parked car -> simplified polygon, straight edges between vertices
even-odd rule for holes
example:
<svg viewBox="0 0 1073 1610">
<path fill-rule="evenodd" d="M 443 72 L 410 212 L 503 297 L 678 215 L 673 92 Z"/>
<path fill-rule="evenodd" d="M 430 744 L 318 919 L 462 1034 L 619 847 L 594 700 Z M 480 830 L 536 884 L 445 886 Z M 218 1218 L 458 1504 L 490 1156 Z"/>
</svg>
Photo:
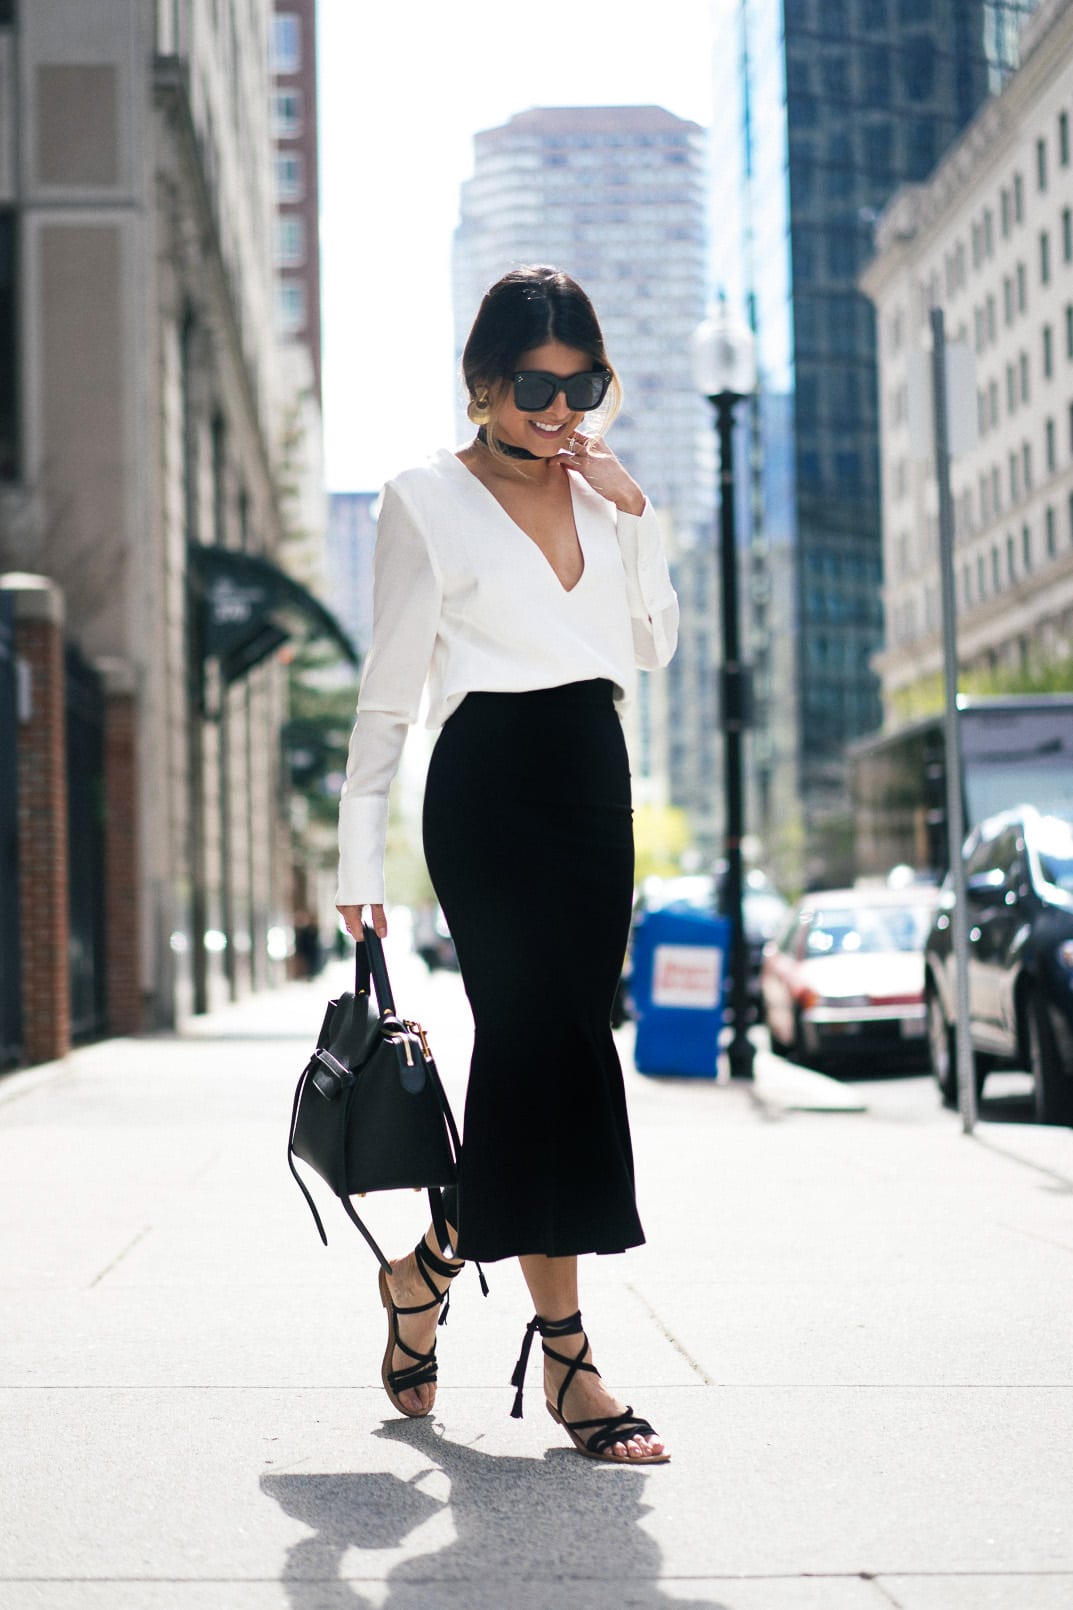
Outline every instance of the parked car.
<svg viewBox="0 0 1073 1610">
<path fill-rule="evenodd" d="M 1039 1122 L 1073 1124 L 1073 815 L 1041 813 L 1028 805 L 989 818 L 970 833 L 964 848 L 969 928 L 969 1016 L 978 1089 L 990 1070 L 1000 1067 L 1026 1068 L 1032 1073 L 1034 1111 Z M 926 1002 L 931 1065 L 946 1103 L 957 1103 L 956 998 L 952 922 L 954 898 L 949 879 L 926 946 Z"/>
<path fill-rule="evenodd" d="M 808 894 L 792 911 L 779 937 L 766 946 L 761 971 L 761 988 L 772 1048 L 816 1066 L 882 1054 L 894 1060 L 924 1064 L 927 1059 L 923 947 L 940 893 L 933 885 L 914 884 L 896 889 L 881 887 L 839 889 Z"/>
<path fill-rule="evenodd" d="M 779 930 L 790 908 L 787 902 L 760 869 L 752 868 L 744 874 L 742 894 L 742 914 L 748 957 L 748 994 L 753 1015 L 760 1016 L 762 1012 L 759 981 L 761 964 L 765 945 Z M 658 910 L 686 910 L 714 914 L 721 911 L 725 888 L 725 869 L 721 867 L 715 874 L 707 873 L 690 874 L 668 879 L 653 878 L 645 881 L 637 913 Z"/>
</svg>

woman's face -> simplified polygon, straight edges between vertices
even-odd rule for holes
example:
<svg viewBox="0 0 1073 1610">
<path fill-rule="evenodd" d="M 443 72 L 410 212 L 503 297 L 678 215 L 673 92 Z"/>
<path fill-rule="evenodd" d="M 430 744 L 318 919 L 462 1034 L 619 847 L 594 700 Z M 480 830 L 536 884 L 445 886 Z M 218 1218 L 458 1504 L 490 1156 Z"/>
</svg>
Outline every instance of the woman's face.
<svg viewBox="0 0 1073 1610">
<path fill-rule="evenodd" d="M 508 379 L 496 401 L 493 425 L 495 437 L 507 444 L 527 449 L 540 457 L 553 457 L 566 447 L 567 440 L 585 415 L 568 407 L 564 393 L 559 390 L 547 407 L 537 412 L 522 411 L 515 406 L 512 382 Z M 552 341 L 520 354 L 515 371 L 538 370 L 563 379 L 594 369 L 593 360 L 589 353 Z"/>
</svg>

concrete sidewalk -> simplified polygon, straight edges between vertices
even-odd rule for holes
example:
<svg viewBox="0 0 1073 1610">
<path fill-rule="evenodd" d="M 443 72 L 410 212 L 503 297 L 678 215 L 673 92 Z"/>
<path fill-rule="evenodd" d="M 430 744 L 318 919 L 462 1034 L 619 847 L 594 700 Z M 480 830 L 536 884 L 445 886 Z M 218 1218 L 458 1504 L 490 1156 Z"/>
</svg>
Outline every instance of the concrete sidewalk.
<svg viewBox="0 0 1073 1610">
<path fill-rule="evenodd" d="M 371 1254 L 329 1198 L 325 1250 L 283 1161 L 291 1094 L 337 974 L 213 1014 L 188 1036 L 112 1041 L 76 1052 L 64 1064 L 0 1079 L 0 1205 L 5 1253 L 0 1281 L 0 1610 L 355 1610 L 665 1610 L 1060 1610 L 1073 1600 L 1073 1131 L 993 1124 L 967 1140 L 953 1115 L 914 1125 L 865 1111 L 852 1091 L 761 1056 L 755 1089 L 628 1075 L 647 1246 L 621 1258 L 586 1260 L 584 1314 L 602 1370 L 666 1436 L 674 1462 L 651 1470 L 609 1469 L 577 1457 L 544 1411 L 534 1357 L 522 1422 L 510 1420 L 510 1375 L 530 1308 L 515 1265 L 493 1265 L 487 1302 L 471 1272 L 460 1279 L 440 1343 L 441 1387 L 432 1419 L 396 1420 L 378 1382 L 385 1332 Z M 464 1076 L 467 1028 L 457 980 L 395 958 L 396 993 L 424 1022 L 455 1095 Z M 421 1200 L 409 1194 L 370 1201 L 370 1219 L 395 1251 L 411 1245 L 422 1228 Z"/>
</svg>

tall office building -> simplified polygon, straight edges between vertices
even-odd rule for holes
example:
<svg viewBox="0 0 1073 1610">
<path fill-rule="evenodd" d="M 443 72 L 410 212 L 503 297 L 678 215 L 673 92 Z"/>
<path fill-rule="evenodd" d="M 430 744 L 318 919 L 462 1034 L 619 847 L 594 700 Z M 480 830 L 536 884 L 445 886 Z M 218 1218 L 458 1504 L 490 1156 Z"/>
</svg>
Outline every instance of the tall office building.
<svg viewBox="0 0 1073 1610">
<path fill-rule="evenodd" d="M 747 596 L 756 602 L 749 633 L 757 696 L 751 767 L 755 818 L 779 870 L 788 881 L 815 881 L 843 875 L 849 838 L 843 755 L 848 741 L 879 726 L 882 711 L 872 660 L 883 643 L 878 431 L 874 315 L 856 281 L 871 252 L 874 219 L 900 183 L 925 179 L 954 138 L 1016 63 L 1019 26 L 1034 0 L 740 0 L 716 48 L 713 215 L 716 275 L 747 311 L 757 335 L 761 390 L 751 412 L 754 442 Z"/>
<path fill-rule="evenodd" d="M 705 135 L 699 126 L 654 106 L 532 109 L 476 136 L 474 174 L 463 186 L 454 254 L 455 345 L 459 357 L 481 296 L 502 273 L 522 263 L 549 263 L 566 269 L 584 286 L 597 308 L 609 352 L 623 382 L 627 402 L 612 431 L 614 448 L 667 520 L 668 548 L 685 554 L 708 534 L 712 481 L 709 408 L 695 393 L 690 377 L 689 341 L 706 305 Z M 645 684 L 632 737 L 635 774 L 654 776 L 669 770 L 672 799 L 702 812 L 712 795 L 693 786 L 698 757 L 712 749 L 710 597 L 699 619 L 684 598 L 682 647 L 659 691 L 672 702 L 669 720 L 653 706 L 653 684 Z M 469 433 L 460 386 L 459 432 Z M 698 572 L 709 577 L 713 561 L 706 553 Z"/>
</svg>

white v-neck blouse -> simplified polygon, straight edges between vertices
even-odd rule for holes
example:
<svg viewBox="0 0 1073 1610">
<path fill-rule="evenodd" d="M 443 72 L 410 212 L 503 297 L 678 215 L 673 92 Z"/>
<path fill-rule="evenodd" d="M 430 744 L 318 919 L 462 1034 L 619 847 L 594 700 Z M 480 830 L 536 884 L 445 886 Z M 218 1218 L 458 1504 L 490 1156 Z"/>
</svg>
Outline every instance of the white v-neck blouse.
<svg viewBox="0 0 1073 1610">
<path fill-rule="evenodd" d="M 428 688 L 427 726 L 438 729 L 471 691 L 526 691 L 603 677 L 615 684 L 620 708 L 635 692 L 637 666 L 652 669 L 668 664 L 677 643 L 678 604 L 670 582 L 657 519 L 647 502 L 640 517 L 623 513 L 576 476 L 570 476 L 574 518 L 585 567 L 573 589 L 564 588 L 543 552 L 453 452 L 441 449 L 427 464 L 401 473 L 384 487 L 375 547 L 373 639 L 364 666 L 340 807 L 338 905 L 383 903 L 388 794 L 408 728 L 417 719 L 423 691 Z"/>
</svg>

